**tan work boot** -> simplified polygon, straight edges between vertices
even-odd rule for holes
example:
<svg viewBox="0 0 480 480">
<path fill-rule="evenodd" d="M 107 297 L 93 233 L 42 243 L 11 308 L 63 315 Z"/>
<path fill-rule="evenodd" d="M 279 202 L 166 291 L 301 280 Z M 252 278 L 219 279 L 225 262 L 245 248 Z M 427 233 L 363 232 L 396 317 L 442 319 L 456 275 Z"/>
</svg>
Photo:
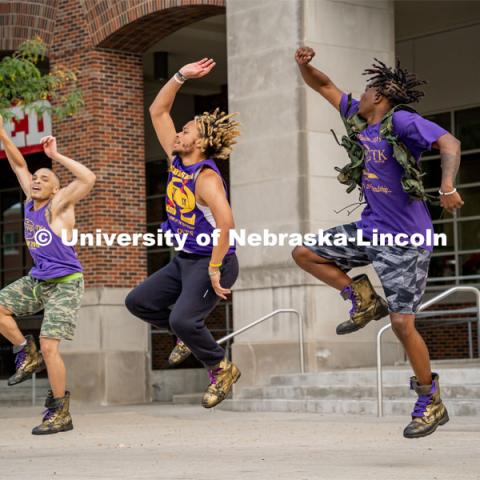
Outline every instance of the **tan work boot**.
<svg viewBox="0 0 480 480">
<path fill-rule="evenodd" d="M 170 354 L 168 360 L 169 366 L 175 366 L 181 363 L 188 358 L 191 354 L 191 350 L 179 339 L 178 339 L 174 348 Z"/>
<path fill-rule="evenodd" d="M 241 375 L 241 373 L 237 366 L 225 358 L 215 367 L 208 371 L 210 383 L 203 397 L 202 402 L 203 407 L 207 408 L 211 408 L 217 405 L 226 398 L 226 397 L 230 392 L 233 386 L 233 384 L 237 382 Z"/>
<path fill-rule="evenodd" d="M 70 392 L 66 391 L 64 398 L 55 398 L 49 393 L 46 400 L 45 405 L 47 409 L 44 413 L 43 422 L 32 430 L 32 435 L 45 435 L 68 431 L 73 429 L 73 425 L 71 416 L 69 412 Z"/>
<path fill-rule="evenodd" d="M 410 388 L 416 391 L 418 398 L 412 413 L 412 421 L 408 424 L 403 433 L 405 438 L 420 438 L 434 433 L 438 426 L 446 424 L 449 420 L 448 413 L 440 397 L 440 392 L 439 377 L 437 373 L 432 373 L 432 385 L 419 385 L 416 377 L 411 377 L 410 382 Z"/>
<path fill-rule="evenodd" d="M 340 335 L 351 333 L 356 331 L 364 327 L 372 320 L 378 320 L 388 315 L 388 306 L 386 302 L 383 298 L 376 294 L 371 284 L 367 275 L 363 274 L 352 278 L 352 283 L 346 287 L 341 291 L 341 295 L 345 300 L 350 299 L 352 302 L 352 307 L 350 310 L 350 319 L 338 325 L 335 332 Z"/>
<path fill-rule="evenodd" d="M 45 369 L 44 361 L 40 351 L 38 351 L 34 338 L 30 335 L 25 336 L 27 343 L 24 347 L 17 346 L 13 347 L 13 353 L 16 354 L 15 361 L 16 371 L 14 375 L 9 378 L 8 385 L 11 386 L 22 382 L 30 378 L 33 373 L 37 373 Z"/>
</svg>

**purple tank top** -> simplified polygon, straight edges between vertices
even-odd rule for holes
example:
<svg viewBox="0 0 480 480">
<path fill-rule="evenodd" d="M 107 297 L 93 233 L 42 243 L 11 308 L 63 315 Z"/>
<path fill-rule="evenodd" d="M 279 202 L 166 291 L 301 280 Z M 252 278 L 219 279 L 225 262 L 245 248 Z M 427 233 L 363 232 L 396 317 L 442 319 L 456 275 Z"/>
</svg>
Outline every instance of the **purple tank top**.
<svg viewBox="0 0 480 480">
<path fill-rule="evenodd" d="M 215 223 L 208 208 L 197 204 L 195 196 L 195 183 L 199 173 L 204 168 L 212 168 L 221 178 L 227 191 L 226 184 L 218 168 L 213 160 L 207 159 L 189 166 L 184 165 L 177 155 L 173 160 L 169 170 L 166 201 L 167 220 L 161 224 L 161 230 L 179 234 L 187 234 L 187 239 L 183 250 L 189 253 L 193 253 L 207 256 L 211 255 L 213 247 L 212 242 L 205 246 L 197 244 L 197 235 L 206 234 L 210 236 L 215 228 Z M 235 253 L 235 245 L 229 247 L 227 254 Z"/>
<path fill-rule="evenodd" d="M 30 271 L 30 275 L 35 278 L 41 280 L 46 280 L 61 277 L 78 272 L 82 272 L 82 267 L 79 261 L 76 253 L 73 247 L 64 245 L 60 237 L 52 231 L 47 221 L 45 214 L 48 204 L 37 210 L 33 210 L 33 201 L 29 200 L 25 205 L 25 209 L 24 232 L 26 244 L 33 259 L 34 265 Z"/>
</svg>

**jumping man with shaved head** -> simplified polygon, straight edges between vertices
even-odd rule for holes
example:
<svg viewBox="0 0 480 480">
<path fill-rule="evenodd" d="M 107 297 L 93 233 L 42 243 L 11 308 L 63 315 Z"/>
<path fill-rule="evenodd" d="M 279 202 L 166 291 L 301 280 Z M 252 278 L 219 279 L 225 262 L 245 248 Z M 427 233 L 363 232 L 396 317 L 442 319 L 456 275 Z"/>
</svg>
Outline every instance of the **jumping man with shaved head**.
<svg viewBox="0 0 480 480">
<path fill-rule="evenodd" d="M 3 121 L 0 116 L 0 140 L 3 144 L 9 162 L 26 196 L 24 226 L 25 241 L 35 264 L 27 275 L 0 290 L 0 333 L 14 345 L 16 372 L 8 381 L 9 386 L 28 380 L 35 373 L 47 369 L 51 389 L 48 394 L 45 405 L 47 409 L 41 424 L 33 429 L 32 433 L 38 435 L 56 433 L 73 429 L 69 408 L 70 393 L 65 391 L 66 383 L 65 366 L 59 352 L 60 341 L 73 339 L 77 315 L 84 290 L 82 268 L 73 247 L 64 245 L 60 237 L 65 229 L 70 236 L 75 223 L 75 205 L 92 190 L 96 177 L 88 168 L 73 160 L 58 153 L 55 138 L 51 136 L 42 138 L 41 142 L 46 155 L 69 170 L 76 178 L 63 189 L 56 174 L 48 168 L 42 168 L 31 174 L 23 157 L 3 128 Z M 44 314 L 40 334 L 40 353 L 32 336 L 24 336 L 13 317 L 35 314 L 42 310 Z"/>
</svg>

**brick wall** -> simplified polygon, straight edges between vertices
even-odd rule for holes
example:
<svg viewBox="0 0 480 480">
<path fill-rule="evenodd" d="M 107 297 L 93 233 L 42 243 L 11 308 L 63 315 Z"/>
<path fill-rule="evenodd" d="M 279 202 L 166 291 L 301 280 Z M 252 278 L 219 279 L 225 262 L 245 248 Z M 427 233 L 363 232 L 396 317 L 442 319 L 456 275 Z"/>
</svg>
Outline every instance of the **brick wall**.
<svg viewBox="0 0 480 480">
<path fill-rule="evenodd" d="M 77 226 L 82 231 L 94 231 L 98 228 L 105 232 L 143 232 L 145 228 L 145 192 L 143 78 L 142 56 L 138 54 L 96 50 L 92 42 L 82 6 L 78 0 L 59 0 L 50 59 L 53 65 L 62 65 L 78 72 L 79 85 L 83 92 L 86 103 L 85 109 L 73 118 L 54 124 L 54 133 L 58 139 L 59 150 L 85 164 L 95 172 L 97 181 L 93 194 L 79 205 L 77 211 Z M 83 247 L 79 248 L 79 255 L 85 268 L 87 286 L 130 287 L 141 281 L 146 276 L 146 253 L 143 247 Z M 63 184 L 72 178 L 62 169 L 57 169 Z"/>
<path fill-rule="evenodd" d="M 461 319 L 463 315 L 453 314 L 448 314 L 440 316 L 438 319 L 426 321 L 421 319 L 417 320 L 417 328 L 427 344 L 432 359 L 457 359 L 469 357 L 468 344 L 468 326 L 465 322 L 454 324 L 448 324 L 453 321 Z M 472 326 L 473 352 L 476 358 L 478 350 L 477 333 L 477 324 L 473 321 Z M 464 303 L 466 304 L 444 305 L 438 306 L 434 309 L 446 309 L 470 308 L 476 305 L 472 303 Z M 475 315 L 470 313 L 469 318 Z"/>
<path fill-rule="evenodd" d="M 31 1 L 22 1 L 2 0 L 0 3 L 0 50 L 13 50 L 17 48 L 19 44 L 26 40 L 39 36 L 45 40 L 47 44 L 50 44 L 53 30 L 56 10 L 55 5 L 57 0 L 44 0 L 35 2 Z"/>
<path fill-rule="evenodd" d="M 82 162 L 97 174 L 97 181 L 93 194 L 77 206 L 77 226 L 80 231 L 93 231 L 98 228 L 105 232 L 144 232 L 146 219 L 145 194 L 143 76 L 142 54 L 149 46 L 175 30 L 195 21 L 224 11 L 224 0 L 121 0 L 114 2 L 99 0 L 47 0 L 40 2 L 12 0 L 0 3 L 0 35 L 3 50 L 15 48 L 24 40 L 39 35 L 50 46 L 49 57 L 51 66 L 61 65 L 77 72 L 86 103 L 85 109 L 73 118 L 60 122 L 55 122 L 53 128 L 61 152 Z M 87 287 L 133 287 L 146 276 L 146 253 L 143 247 L 83 248 L 78 249 L 80 258 L 85 268 Z M 56 168 L 63 184 L 71 180 L 71 176 L 61 168 Z"/>
</svg>

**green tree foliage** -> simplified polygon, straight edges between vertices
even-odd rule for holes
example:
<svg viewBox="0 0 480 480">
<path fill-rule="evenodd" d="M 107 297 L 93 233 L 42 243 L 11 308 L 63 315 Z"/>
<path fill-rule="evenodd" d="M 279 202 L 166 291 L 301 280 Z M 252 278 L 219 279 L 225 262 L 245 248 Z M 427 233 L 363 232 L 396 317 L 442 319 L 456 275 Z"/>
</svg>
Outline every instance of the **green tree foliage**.
<svg viewBox="0 0 480 480">
<path fill-rule="evenodd" d="M 84 104 L 81 92 L 77 87 L 76 74 L 72 71 L 55 67 L 50 73 L 43 74 L 38 67 L 38 63 L 44 59 L 46 55 L 47 47 L 40 38 L 23 42 L 11 56 L 4 57 L 0 62 L 0 115 L 6 119 L 10 119 L 14 116 L 9 110 L 12 105 L 19 106 L 27 106 L 40 114 L 47 110 L 55 118 L 60 120 L 77 112 Z M 34 103 L 43 100 L 49 100 L 50 104 L 40 103 Z"/>
</svg>

